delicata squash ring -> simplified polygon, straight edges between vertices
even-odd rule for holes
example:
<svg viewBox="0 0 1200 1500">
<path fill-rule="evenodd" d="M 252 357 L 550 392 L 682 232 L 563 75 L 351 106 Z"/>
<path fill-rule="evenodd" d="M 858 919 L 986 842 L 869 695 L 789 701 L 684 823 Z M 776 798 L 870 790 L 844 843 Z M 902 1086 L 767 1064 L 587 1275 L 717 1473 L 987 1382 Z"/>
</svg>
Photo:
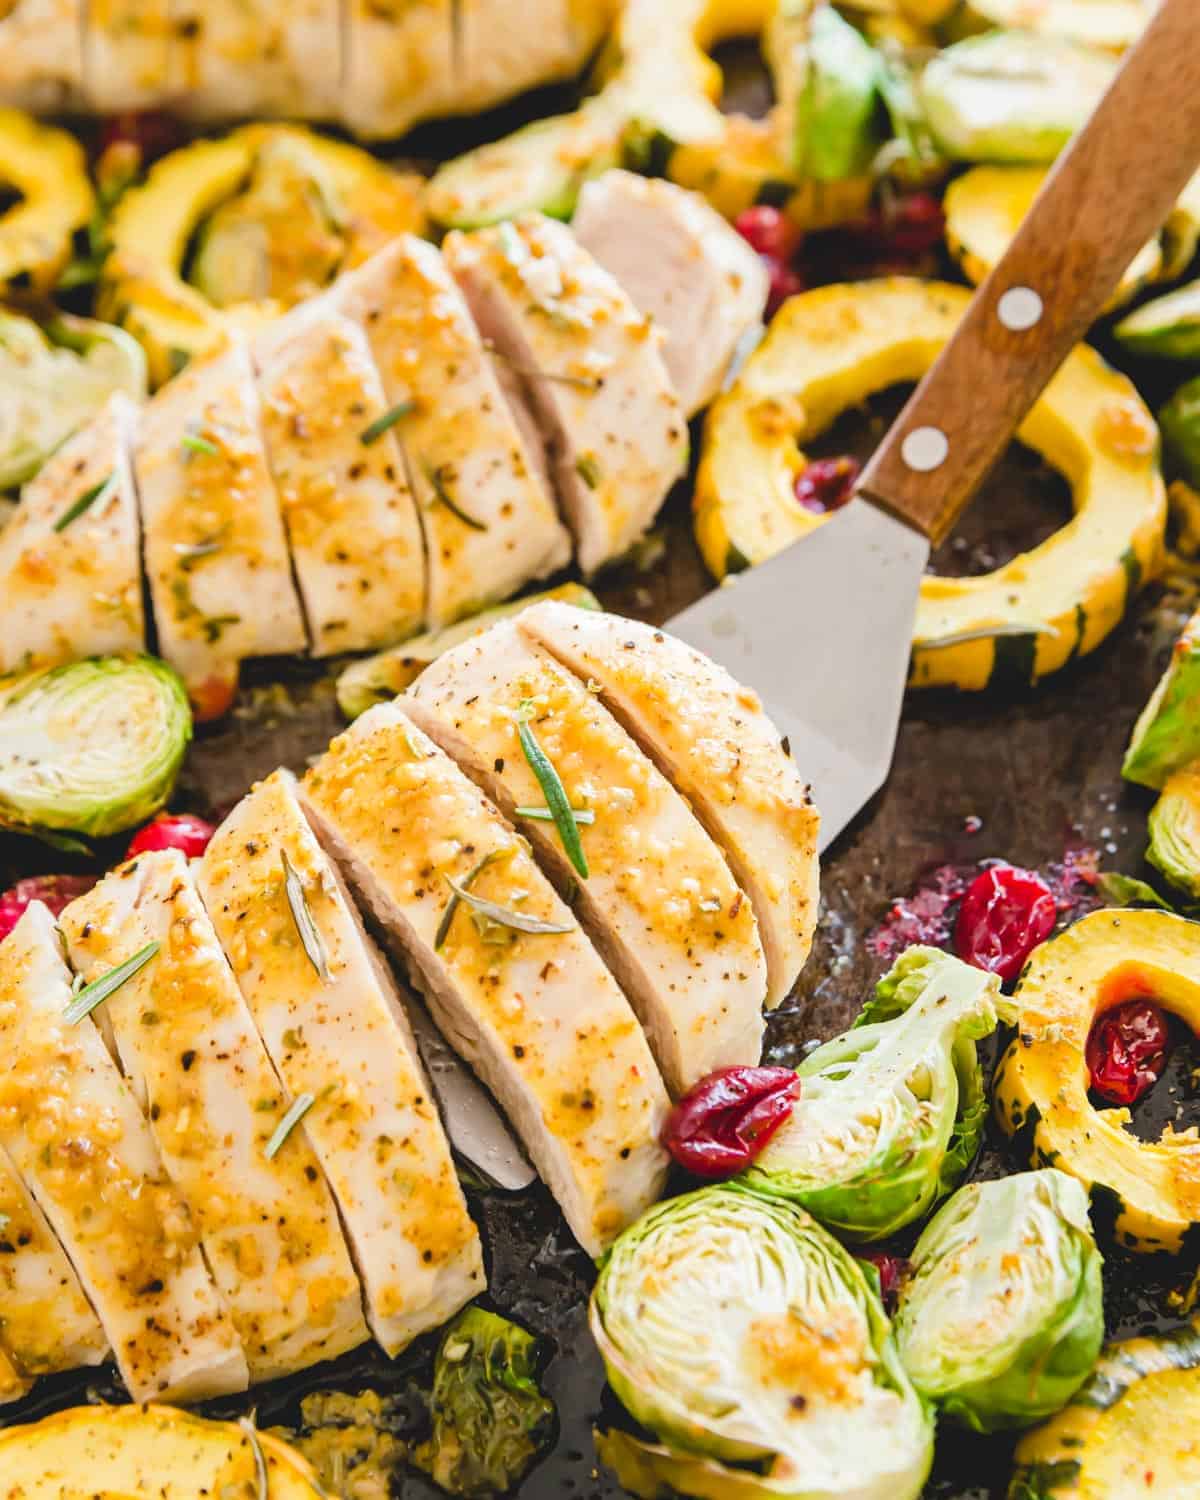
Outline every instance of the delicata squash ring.
<svg viewBox="0 0 1200 1500">
<path fill-rule="evenodd" d="M 74 234 L 87 223 L 94 209 L 94 194 L 87 174 L 86 159 L 81 145 L 66 132 L 39 124 L 18 110 L 0 108 L 0 197 L 13 192 L 17 199 L 7 211 L 0 212 L 0 295 L 8 290 L 50 292 L 70 256 Z"/>
<path fill-rule="evenodd" d="M 1117 624 L 1141 582 L 1157 569 L 1162 553 L 1166 511 L 1155 423 L 1130 382 L 1084 345 L 1069 356 L 1019 430 L 1018 437 L 1064 474 L 1072 489 L 1075 515 L 1048 540 L 993 572 L 975 577 L 924 578 L 915 626 L 909 684 L 974 689 L 1034 681 L 1095 648 Z M 943 283 L 893 278 L 823 287 L 786 302 L 732 387 L 714 404 L 707 419 L 694 503 L 696 539 L 709 569 L 719 578 L 768 558 L 824 521 L 795 502 L 793 483 L 808 462 L 801 445 L 825 430 L 841 412 L 892 385 L 921 379 L 945 345 L 971 298 L 967 289 Z"/>
<path fill-rule="evenodd" d="M 1200 924 L 1167 912 L 1141 909 L 1095 911 L 1035 951 L 1016 988 L 1017 1035 L 998 1066 L 993 1086 L 996 1117 L 1003 1130 L 1027 1148 L 1033 1166 L 1054 1166 L 1079 1178 L 1090 1190 L 1093 1221 L 1110 1227 L 1118 1243 L 1133 1251 L 1178 1253 L 1200 1241 L 1200 1134 L 1194 1126 L 1177 1133 L 1168 1125 L 1159 1142 L 1142 1142 L 1127 1129 L 1127 1109 L 1095 1109 L 1088 1097 L 1087 1039 L 1096 1015 L 1128 999 L 1150 997 L 1200 1031 Z"/>
<path fill-rule="evenodd" d="M 147 354 L 152 385 L 159 386 L 191 358 L 218 345 L 229 327 L 248 328 L 287 309 L 278 299 L 246 300 L 219 307 L 188 279 L 189 262 L 205 222 L 251 184 L 256 168 L 268 153 L 288 154 L 321 178 L 319 191 L 331 234 L 341 238 L 340 254 L 333 273 L 354 267 L 399 234 L 424 230 L 423 184 L 415 175 L 398 173 L 357 147 L 318 135 L 299 126 L 252 124 L 219 139 L 198 141 L 171 153 L 153 166 L 144 184 L 124 194 L 113 214 L 109 231 L 112 249 L 104 267 L 97 302 L 102 315 L 137 337 Z M 296 272 L 295 245 L 278 244 L 269 224 L 264 226 L 264 254 Z"/>
</svg>

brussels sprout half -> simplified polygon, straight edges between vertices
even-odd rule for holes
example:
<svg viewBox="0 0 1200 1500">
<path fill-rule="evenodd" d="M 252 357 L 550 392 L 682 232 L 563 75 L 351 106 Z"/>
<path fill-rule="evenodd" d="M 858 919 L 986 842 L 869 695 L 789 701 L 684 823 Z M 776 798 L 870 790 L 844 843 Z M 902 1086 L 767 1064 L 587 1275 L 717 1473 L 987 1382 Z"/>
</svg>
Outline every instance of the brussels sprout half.
<svg viewBox="0 0 1200 1500">
<path fill-rule="evenodd" d="M 192 720 L 184 687 L 172 668 L 150 657 L 96 657 L 7 680 L 0 688 L 0 827 L 38 834 L 69 832 L 101 838 L 146 821 L 167 802 L 191 738 Z"/>
<path fill-rule="evenodd" d="M 789 1119 L 740 1180 L 754 1191 L 799 1201 L 824 1224 L 852 1240 L 882 1240 L 924 1214 L 958 1182 L 975 1153 L 988 1108 L 975 1043 L 995 1030 L 1005 1002 L 996 978 L 937 949 L 916 946 L 901 955 L 852 1029 L 816 1050 L 799 1068 L 803 1092 Z"/>
<path fill-rule="evenodd" d="M 1200 900 L 1200 763 L 1193 763 L 1170 775 L 1158 801 L 1150 813 L 1148 824 L 1150 839 L 1147 858 L 1172 884 Z"/>
<path fill-rule="evenodd" d="M 862 1267 L 799 1206 L 722 1184 L 657 1205 L 620 1237 L 603 1264 L 590 1307 L 590 1323 L 614 1390 L 632 1416 L 655 1435 L 651 1444 L 616 1431 L 599 1440 L 626 1486 L 645 1496 L 669 1489 L 701 1496 L 789 1497 L 793 1500 L 913 1500 L 920 1492 L 932 1460 L 932 1417 L 897 1359 L 887 1317 Z"/>
<path fill-rule="evenodd" d="M 983 1432 L 1030 1425 L 1063 1407 L 1092 1370 L 1103 1340 L 1102 1259 L 1092 1237 L 1086 1188 L 1076 1179 L 1052 1167 L 964 1187 L 940 1209 L 918 1239 L 896 1315 L 895 1334 L 900 1355 L 916 1388 L 958 1422 Z"/>
</svg>

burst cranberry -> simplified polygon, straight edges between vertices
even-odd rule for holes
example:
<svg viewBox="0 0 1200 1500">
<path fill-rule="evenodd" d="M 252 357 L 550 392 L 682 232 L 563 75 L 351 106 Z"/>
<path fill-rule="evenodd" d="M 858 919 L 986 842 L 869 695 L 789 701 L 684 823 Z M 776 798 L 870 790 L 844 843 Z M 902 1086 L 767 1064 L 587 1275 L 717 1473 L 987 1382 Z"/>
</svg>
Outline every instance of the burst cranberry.
<svg viewBox="0 0 1200 1500">
<path fill-rule="evenodd" d="M 890 1313 L 894 1310 L 902 1280 L 907 1272 L 909 1263 L 906 1259 L 881 1252 L 864 1252 L 859 1254 L 858 1258 L 874 1266 L 879 1273 L 881 1294 L 885 1309 Z"/>
<path fill-rule="evenodd" d="M 904 258 L 915 258 L 941 243 L 945 227 L 945 218 L 941 203 L 935 196 L 927 192 L 919 192 L 892 200 L 879 216 L 879 236 L 882 244 L 889 253 Z"/>
<path fill-rule="evenodd" d="M 0 938 L 5 937 L 16 925 L 30 904 L 36 900 L 44 903 L 56 918 L 69 903 L 89 890 L 96 884 L 96 876 L 49 875 L 24 879 L 0 895 Z"/>
<path fill-rule="evenodd" d="M 986 870 L 971 883 L 964 896 L 955 928 L 955 947 L 960 958 L 1007 981 L 1016 978 L 1032 950 L 1049 936 L 1056 922 L 1057 906 L 1049 886 L 1037 873 L 1001 863 Z"/>
<path fill-rule="evenodd" d="M 189 858 L 203 855 L 216 830 L 212 824 L 195 816 L 185 814 L 174 816 L 160 815 L 136 834 L 126 852 L 126 859 L 144 853 L 176 848 Z"/>
<path fill-rule="evenodd" d="M 1129 1000 L 1103 1013 L 1094 1022 L 1087 1041 L 1086 1056 L 1092 1089 L 1106 1100 L 1117 1105 L 1131 1105 L 1151 1088 L 1163 1071 L 1169 1040 L 1168 1024 L 1163 1010 L 1149 999 Z"/>
<path fill-rule="evenodd" d="M 795 498 L 802 507 L 817 514 L 825 514 L 844 506 L 851 498 L 861 472 L 861 464 L 850 455 L 835 458 L 815 460 L 797 475 L 794 485 Z"/>
<path fill-rule="evenodd" d="M 143 166 L 176 148 L 183 142 L 183 134 L 177 119 L 166 112 L 148 110 L 124 112 L 106 118 L 101 132 L 101 147 L 103 151 L 119 143 L 129 143 L 137 147 Z"/>
<path fill-rule="evenodd" d="M 789 298 L 806 290 L 806 283 L 802 275 L 789 265 L 772 257 L 759 256 L 768 272 L 768 292 L 765 310 L 765 318 L 769 321 Z"/>
<path fill-rule="evenodd" d="M 756 205 L 741 212 L 734 220 L 734 227 L 754 250 L 766 259 L 786 264 L 791 261 L 798 251 L 802 241 L 802 233 L 779 209 L 768 205 Z"/>
<path fill-rule="evenodd" d="M 663 1144 L 677 1163 L 696 1176 L 711 1179 L 724 1179 L 746 1169 L 788 1118 L 800 1093 L 800 1079 L 791 1069 L 776 1067 L 732 1067 L 716 1071 L 695 1084 L 674 1106 L 663 1129 Z"/>
</svg>

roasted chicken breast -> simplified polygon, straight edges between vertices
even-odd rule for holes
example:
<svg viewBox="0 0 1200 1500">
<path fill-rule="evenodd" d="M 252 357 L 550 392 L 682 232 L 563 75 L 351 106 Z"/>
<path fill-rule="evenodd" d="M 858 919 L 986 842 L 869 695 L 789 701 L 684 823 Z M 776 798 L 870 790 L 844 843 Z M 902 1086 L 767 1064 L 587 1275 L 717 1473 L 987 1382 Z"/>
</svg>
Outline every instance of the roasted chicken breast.
<svg viewBox="0 0 1200 1500">
<path fill-rule="evenodd" d="M 172 81 L 170 55 L 173 32 L 172 0 L 83 0 L 83 84 L 88 107 L 102 115 L 163 107 L 169 101 Z"/>
<path fill-rule="evenodd" d="M 81 103 L 83 76 L 83 14 L 87 0 L 16 0 L 0 8 L 0 99 L 7 105 L 40 113 L 60 113 Z"/>
</svg>

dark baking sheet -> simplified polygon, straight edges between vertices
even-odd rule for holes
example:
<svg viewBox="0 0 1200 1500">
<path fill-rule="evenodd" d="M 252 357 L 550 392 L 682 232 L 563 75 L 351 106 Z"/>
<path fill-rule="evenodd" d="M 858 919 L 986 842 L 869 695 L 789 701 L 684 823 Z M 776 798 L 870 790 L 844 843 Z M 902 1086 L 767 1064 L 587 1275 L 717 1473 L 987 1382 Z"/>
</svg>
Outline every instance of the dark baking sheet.
<svg viewBox="0 0 1200 1500">
<path fill-rule="evenodd" d="M 1106 867 L 1140 874 L 1148 797 L 1120 783 L 1119 763 L 1129 728 L 1150 691 L 1192 600 L 1158 585 L 1144 594 L 1133 613 L 1101 649 L 1040 687 L 1018 696 L 910 695 L 889 783 L 824 860 L 822 913 L 815 949 L 793 999 L 770 1019 L 768 1057 L 794 1063 L 806 1042 L 844 1030 L 884 965 L 862 943 L 892 905 L 939 865 L 1000 857 L 1037 868 L 1058 862 L 1068 847 L 1095 847 Z M 485 1232 L 491 1304 L 543 1336 L 549 1355 L 545 1384 L 559 1406 L 560 1428 L 554 1447 L 520 1487 L 521 1500 L 607 1500 L 623 1493 L 596 1465 L 590 1429 L 605 1400 L 603 1374 L 585 1327 L 592 1266 L 571 1239 L 541 1186 L 518 1196 L 470 1191 L 471 1204 Z M 299 772 L 341 727 L 330 669 L 303 663 L 252 664 L 233 716 L 199 732 L 173 805 L 215 817 L 230 808 L 254 780 L 282 762 Z M 942 571 L 982 572 L 1046 535 L 1070 513 L 1065 485 L 1026 453 L 1013 449 L 937 560 Z M 427 1373 L 435 1340 L 430 1337 L 392 1363 L 372 1345 L 307 1374 L 204 1408 L 222 1417 L 256 1408 L 262 1426 L 293 1420 L 303 1394 L 320 1389 L 414 1391 Z M 663 556 L 649 572 L 628 566 L 599 581 L 598 590 L 606 606 L 659 624 L 710 586 L 690 536 L 687 493 L 682 487 L 663 515 Z M 1189 1279 L 1190 1266 L 1123 1257 L 1105 1244 L 1107 1321 L 1110 1335 L 1124 1336 L 1168 1325 L 1165 1294 Z M 929 1500 L 1001 1500 L 1007 1483 L 1011 1443 L 943 1430 Z M 1193 1100 L 1190 1048 L 1179 1048 L 1167 1075 L 1137 1112 L 1136 1128 L 1156 1136 L 1167 1118 L 1200 1119 L 1200 1100 Z M 421 132 L 412 143 L 418 155 L 450 155 L 484 135 L 498 135 L 529 113 L 567 107 L 569 95 L 553 93 L 468 126 Z M 94 1396 L 121 1400 L 120 1389 L 92 1371 L 44 1382 L 28 1400 L 5 1411 L 3 1422 L 21 1422 Z M 900 393 L 890 393 L 866 411 L 844 417 L 815 450 L 868 452 L 897 407 Z M 0 887 L 23 875 L 85 866 L 25 840 L 0 838 Z M 975 1167 L 976 1175 L 998 1175 L 1021 1167 L 993 1137 Z M 418 1475 L 403 1477 L 396 1494 L 412 1500 L 441 1493 Z M 762 92 L 751 51 L 732 58 L 747 90 Z M 820 639 L 796 642 L 797 653 L 822 650 Z M 118 840 L 102 857 L 119 858 Z"/>
</svg>

